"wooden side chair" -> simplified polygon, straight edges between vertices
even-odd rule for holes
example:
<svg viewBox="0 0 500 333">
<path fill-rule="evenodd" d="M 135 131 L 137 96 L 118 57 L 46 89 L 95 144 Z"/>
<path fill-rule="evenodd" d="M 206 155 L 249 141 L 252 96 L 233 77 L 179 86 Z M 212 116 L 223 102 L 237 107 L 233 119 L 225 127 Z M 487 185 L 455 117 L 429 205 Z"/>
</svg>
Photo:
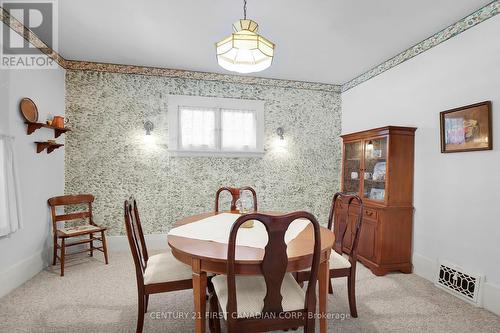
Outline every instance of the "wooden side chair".
<svg viewBox="0 0 500 333">
<path fill-rule="evenodd" d="M 240 199 L 242 191 L 247 191 L 251 192 L 253 199 L 253 205 L 254 211 L 257 211 L 257 197 L 256 192 L 252 187 L 247 186 L 239 188 L 227 187 L 223 187 L 219 189 L 216 193 L 215 208 L 215 212 L 219 212 L 219 202 L 220 194 L 224 191 L 229 191 L 232 197 L 230 209 L 231 211 L 236 210 L 236 202 L 239 198 Z"/>
<path fill-rule="evenodd" d="M 348 291 L 348 297 L 351 316 L 355 318 L 358 316 L 356 305 L 355 290 L 357 254 L 357 249 L 362 222 L 363 203 L 360 197 L 356 195 L 348 195 L 339 192 L 334 195 L 328 221 L 328 229 L 335 231 L 335 241 L 333 250 L 330 257 L 330 278 L 334 278 L 347 277 Z M 342 248 L 346 241 L 345 236 L 348 229 L 349 223 L 351 223 L 351 235 L 347 239 L 350 243 L 350 251 L 348 259 L 342 255 Z M 299 283 L 304 281 L 309 277 L 309 272 L 298 272 L 297 276 Z M 353 211 L 351 207 L 353 202 L 358 204 L 357 212 L 350 214 Z M 330 280 L 329 293 L 333 295 L 333 288 Z"/>
<path fill-rule="evenodd" d="M 94 196 L 90 194 L 81 194 L 79 195 L 69 195 L 53 197 L 48 199 L 48 203 L 51 208 L 53 237 L 53 265 L 55 265 L 58 258 L 60 262 L 60 275 L 64 277 L 65 261 L 67 255 L 85 252 L 90 252 L 90 256 L 93 256 L 93 251 L 96 250 L 103 252 L 106 264 L 108 264 L 108 257 L 107 246 L 105 236 L 105 227 L 98 226 L 93 219 L 92 208 L 92 204 L 94 200 Z M 87 209 L 83 211 L 57 215 L 56 207 L 61 206 L 70 206 L 74 205 L 86 205 Z M 57 228 L 57 222 L 62 221 L 83 220 L 88 219 L 88 224 L 61 228 Z M 89 243 L 89 248 L 79 251 L 70 253 L 66 253 L 66 247 Z M 67 243 L 68 239 L 77 237 L 80 239 Z M 94 241 L 100 241 L 102 246 L 94 246 Z M 62 240 L 59 246 L 58 239 Z M 60 257 L 57 252 L 58 248 L 60 252 Z M 81 237 L 88 235 L 87 239 Z M 100 237 L 94 235 L 100 233 Z"/>
<path fill-rule="evenodd" d="M 132 198 L 124 202 L 124 213 L 127 236 L 135 266 L 138 292 L 138 318 L 136 332 L 139 333 L 143 331 L 144 317 L 148 307 L 149 295 L 159 293 L 188 289 L 192 289 L 192 271 L 191 267 L 182 263 L 175 258 L 170 251 L 150 256 L 149 257 L 140 220 L 136 201 Z"/>
<path fill-rule="evenodd" d="M 276 330 L 286 330 L 303 326 L 306 333 L 312 333 L 315 329 L 315 323 L 316 301 L 316 284 L 318 276 L 321 249 L 320 228 L 318 222 L 312 214 L 305 212 L 296 212 L 285 215 L 275 216 L 256 213 L 244 215 L 238 218 L 232 227 L 229 238 L 227 257 L 227 275 L 218 275 L 214 277 L 209 285 L 210 291 L 210 330 L 215 333 L 220 332 L 220 322 L 218 318 L 219 306 L 223 309 L 223 316 L 227 323 L 228 332 L 260 332 Z M 313 226 L 315 243 L 310 279 L 305 293 L 291 273 L 286 272 L 288 262 L 287 253 L 287 247 L 283 237 L 292 221 L 300 218 L 304 218 L 309 220 Z M 257 220 L 263 223 L 267 231 L 269 240 L 266 246 L 261 268 L 262 276 L 236 276 L 235 269 L 235 254 L 237 233 L 242 224 L 249 220 Z"/>
</svg>

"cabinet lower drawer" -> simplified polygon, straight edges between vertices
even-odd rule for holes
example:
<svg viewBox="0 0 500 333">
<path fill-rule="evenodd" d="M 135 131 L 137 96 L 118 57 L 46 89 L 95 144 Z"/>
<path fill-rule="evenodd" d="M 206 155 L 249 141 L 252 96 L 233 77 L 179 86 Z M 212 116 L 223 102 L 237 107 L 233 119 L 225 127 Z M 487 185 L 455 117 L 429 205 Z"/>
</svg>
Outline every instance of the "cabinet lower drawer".
<svg viewBox="0 0 500 333">
<path fill-rule="evenodd" d="M 366 219 L 377 220 L 378 218 L 378 214 L 377 210 L 369 208 L 363 208 L 363 218 Z"/>
</svg>

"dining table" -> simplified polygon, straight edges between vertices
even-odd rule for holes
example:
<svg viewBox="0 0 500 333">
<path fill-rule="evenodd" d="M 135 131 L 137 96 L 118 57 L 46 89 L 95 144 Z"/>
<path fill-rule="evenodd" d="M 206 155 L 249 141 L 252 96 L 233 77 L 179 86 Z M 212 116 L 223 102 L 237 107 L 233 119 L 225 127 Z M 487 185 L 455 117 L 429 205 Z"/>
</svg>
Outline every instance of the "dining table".
<svg viewBox="0 0 500 333">
<path fill-rule="evenodd" d="M 195 332 L 202 333 L 206 332 L 206 320 L 207 274 L 227 274 L 227 240 L 214 241 L 209 233 L 228 234 L 233 224 L 230 222 L 217 224 L 216 231 L 213 223 L 215 219 L 227 218 L 228 214 L 240 214 L 239 211 L 228 211 L 224 212 L 208 212 L 194 215 L 183 218 L 178 221 L 167 237 L 172 253 L 178 260 L 192 267 L 194 307 Z M 318 283 L 319 314 L 317 313 L 321 333 L 327 333 L 327 301 L 329 281 L 329 259 L 335 238 L 333 232 L 321 226 L 321 250 Z M 287 253 L 288 259 L 287 272 L 296 272 L 310 268 L 312 261 L 314 241 L 313 227 L 308 222 L 302 229 L 298 229 L 296 234 L 287 244 Z M 239 275 L 263 275 L 261 266 L 265 251 L 263 247 L 255 246 L 250 239 L 242 239 L 242 244 L 236 243 L 236 250 L 235 273 Z M 179 227 L 195 227 L 184 233 L 175 232 Z M 257 212 L 272 215 L 282 215 L 282 213 L 272 212 L 262 212 Z M 231 221 L 235 220 L 238 216 L 234 215 Z"/>
</svg>

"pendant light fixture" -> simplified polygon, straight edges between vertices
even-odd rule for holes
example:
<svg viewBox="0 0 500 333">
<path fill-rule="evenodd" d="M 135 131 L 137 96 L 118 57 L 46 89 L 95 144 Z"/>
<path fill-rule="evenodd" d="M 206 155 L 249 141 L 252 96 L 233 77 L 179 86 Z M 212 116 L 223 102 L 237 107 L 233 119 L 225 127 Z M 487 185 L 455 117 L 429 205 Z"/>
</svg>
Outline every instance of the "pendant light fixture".
<svg viewBox="0 0 500 333">
<path fill-rule="evenodd" d="M 244 0 L 244 18 L 239 20 L 233 24 L 233 33 L 216 44 L 217 58 L 218 64 L 223 68 L 230 71 L 241 73 L 249 73 L 262 71 L 270 66 L 273 60 L 275 44 L 257 33 L 258 25 L 255 21 L 248 19 L 246 14 L 248 1 Z"/>
</svg>

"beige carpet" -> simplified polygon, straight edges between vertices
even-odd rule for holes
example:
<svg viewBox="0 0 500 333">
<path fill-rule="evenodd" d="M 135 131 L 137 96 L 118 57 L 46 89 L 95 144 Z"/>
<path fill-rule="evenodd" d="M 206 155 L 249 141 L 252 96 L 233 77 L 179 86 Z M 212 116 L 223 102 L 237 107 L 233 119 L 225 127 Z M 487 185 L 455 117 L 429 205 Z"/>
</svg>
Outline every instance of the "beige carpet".
<svg viewBox="0 0 500 333">
<path fill-rule="evenodd" d="M 59 277 L 57 269 L 50 268 L 42 272 L 22 286 L 0 300 L 0 332 L 134 332 L 136 323 L 136 284 L 132 259 L 128 253 L 111 253 L 109 266 L 104 265 L 100 256 L 94 259 L 82 256 L 72 260 L 68 265 L 65 278 Z M 337 318 L 329 321 L 330 332 L 500 332 L 500 318 L 491 313 L 468 304 L 436 288 L 429 282 L 415 275 L 391 274 L 384 277 L 376 277 L 359 264 L 357 288 L 359 318 L 346 318 L 348 311 L 345 279 L 334 279 L 335 294 L 329 297 L 329 311 Z M 193 320 L 182 318 L 173 318 L 172 311 L 189 314 L 192 309 L 192 296 L 190 291 L 182 291 L 151 296 L 149 310 L 145 320 L 144 332 L 193 332 Z M 152 319 L 162 316 L 162 310 L 164 319 Z"/>
</svg>

